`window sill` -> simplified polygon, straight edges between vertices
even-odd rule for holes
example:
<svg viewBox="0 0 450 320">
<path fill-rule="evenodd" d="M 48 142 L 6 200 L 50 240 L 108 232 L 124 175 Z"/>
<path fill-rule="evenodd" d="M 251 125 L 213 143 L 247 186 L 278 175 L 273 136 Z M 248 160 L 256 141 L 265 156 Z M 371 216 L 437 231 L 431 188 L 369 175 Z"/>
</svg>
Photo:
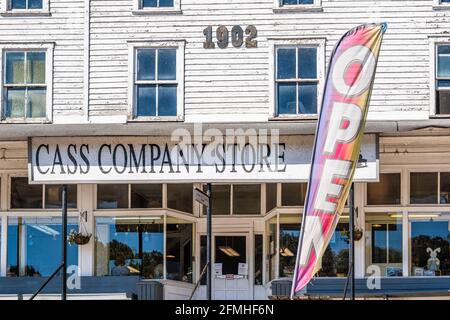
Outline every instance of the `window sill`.
<svg viewBox="0 0 450 320">
<path fill-rule="evenodd" d="M 0 122 L 2 124 L 50 124 L 52 123 L 50 120 L 43 118 L 30 119 L 26 119 L 20 118 L 21 119 L 15 118 L 17 119 L 12 118 L 10 119 L 4 119 L 1 121 Z"/>
<path fill-rule="evenodd" d="M 0 12 L 0 16 L 7 17 L 40 17 L 51 16 L 51 13 L 47 10 L 7 10 L 9 11 L 4 11 Z"/>
<path fill-rule="evenodd" d="M 429 118 L 432 119 L 445 119 L 450 118 L 450 114 L 433 114 L 432 116 L 431 114 Z"/>
<path fill-rule="evenodd" d="M 128 118 L 128 122 L 132 123 L 133 122 L 139 123 L 144 122 L 182 122 L 184 121 L 184 117 L 182 116 L 170 116 L 162 117 L 157 116 L 153 117 L 130 117 Z"/>
<path fill-rule="evenodd" d="M 286 5 L 288 6 L 276 7 L 273 8 L 273 12 L 278 13 L 297 12 L 323 12 L 323 7 L 318 5 Z"/>
<path fill-rule="evenodd" d="M 182 14 L 182 13 L 181 9 L 173 8 L 157 8 L 155 9 L 143 9 L 133 10 L 132 13 L 134 15 L 149 15 L 168 14 Z"/>
<path fill-rule="evenodd" d="M 437 4 L 439 5 L 434 5 L 432 6 L 433 10 L 450 10 L 450 4 Z"/>
<path fill-rule="evenodd" d="M 271 116 L 269 117 L 269 121 L 289 121 L 308 120 L 318 120 L 318 115 L 280 115 L 276 116 Z"/>
</svg>

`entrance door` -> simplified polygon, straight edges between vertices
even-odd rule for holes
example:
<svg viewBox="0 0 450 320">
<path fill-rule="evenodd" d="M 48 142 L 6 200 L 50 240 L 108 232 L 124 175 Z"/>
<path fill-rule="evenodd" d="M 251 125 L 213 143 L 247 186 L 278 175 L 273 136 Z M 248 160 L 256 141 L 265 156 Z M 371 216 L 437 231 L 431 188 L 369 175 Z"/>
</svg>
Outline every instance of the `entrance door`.
<svg viewBox="0 0 450 320">
<path fill-rule="evenodd" d="M 235 300 L 252 299 L 251 295 L 249 275 L 249 264 L 248 239 L 247 235 L 216 235 L 214 238 L 214 262 L 213 266 L 214 300 Z"/>
</svg>

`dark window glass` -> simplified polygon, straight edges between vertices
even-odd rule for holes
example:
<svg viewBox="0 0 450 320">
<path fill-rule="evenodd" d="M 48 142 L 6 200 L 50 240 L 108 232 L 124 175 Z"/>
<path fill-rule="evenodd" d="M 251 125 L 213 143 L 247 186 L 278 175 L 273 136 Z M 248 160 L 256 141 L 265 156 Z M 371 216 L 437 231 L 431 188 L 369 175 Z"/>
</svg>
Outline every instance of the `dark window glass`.
<svg viewBox="0 0 450 320">
<path fill-rule="evenodd" d="M 439 114 L 450 114 L 450 90 L 440 90 L 438 91 L 437 92 L 437 100 L 436 98 L 437 104 L 436 113 Z"/>
<path fill-rule="evenodd" d="M 42 9 L 43 7 L 42 0 L 28 0 L 28 8 L 31 9 Z"/>
<path fill-rule="evenodd" d="M 261 185 L 257 184 L 258 185 L 233 185 L 233 214 L 250 214 L 257 215 L 261 214 Z"/>
<path fill-rule="evenodd" d="M 128 208 L 128 184 L 98 184 L 97 187 L 97 209 L 109 209 Z"/>
<path fill-rule="evenodd" d="M 168 208 L 189 213 L 192 213 L 193 209 L 193 184 L 168 184 L 167 187 Z"/>
<path fill-rule="evenodd" d="M 177 114 L 177 85 L 159 85 L 158 88 L 158 116 L 173 116 Z"/>
<path fill-rule="evenodd" d="M 307 184 L 303 183 L 283 183 L 282 186 L 282 206 L 303 206 L 306 194 L 306 192 Z"/>
<path fill-rule="evenodd" d="M 182 223 L 172 224 L 168 223 L 166 228 L 167 232 L 166 239 L 166 249 L 167 279 L 192 283 L 192 224 L 180 224 Z"/>
<path fill-rule="evenodd" d="M 162 184 L 131 184 L 131 208 L 162 208 Z"/>
<path fill-rule="evenodd" d="M 279 277 L 293 277 L 295 266 L 295 258 L 297 251 L 298 241 L 300 230 L 300 224 L 280 224 L 280 237 L 279 272 Z"/>
<path fill-rule="evenodd" d="M 11 208 L 16 209 L 34 209 L 43 208 L 42 198 L 43 198 L 43 185 L 32 185 L 28 184 L 28 178 L 24 177 L 15 177 L 11 179 Z"/>
<path fill-rule="evenodd" d="M 321 258 L 322 267 L 319 273 L 319 277 L 346 277 L 348 273 L 349 257 L 349 223 L 339 223 L 336 228 L 331 239 L 329 244 L 323 255 L 322 260 Z"/>
<path fill-rule="evenodd" d="M 401 264 L 402 260 L 402 224 L 392 224 L 376 223 L 371 225 L 372 233 L 372 263 L 379 264 Z"/>
<path fill-rule="evenodd" d="M 450 202 L 450 172 L 441 172 L 440 175 L 440 204 L 449 204 Z"/>
<path fill-rule="evenodd" d="M 7 271 L 7 276 L 48 277 L 56 270 L 60 263 L 61 259 L 61 244 L 62 226 L 60 217 L 50 218 L 36 217 L 28 218 L 8 218 L 8 225 Z M 78 265 L 78 246 L 74 245 L 68 245 L 67 258 L 68 256 L 68 266 Z M 78 230 L 77 218 L 68 218 L 68 230 Z"/>
<path fill-rule="evenodd" d="M 401 182 L 401 177 L 400 173 L 384 173 L 380 175 L 380 181 L 376 183 L 367 183 L 367 205 L 395 205 L 400 204 Z"/>
<path fill-rule="evenodd" d="M 317 55 L 317 48 L 298 48 L 298 78 L 303 79 L 313 79 L 317 78 L 317 63 L 316 59 Z"/>
<path fill-rule="evenodd" d="M 137 116 L 156 116 L 156 85 L 139 85 L 137 88 Z"/>
<path fill-rule="evenodd" d="M 278 83 L 278 114 L 296 114 L 296 99 L 296 83 Z"/>
<path fill-rule="evenodd" d="M 150 7 L 150 8 L 153 7 L 173 7 L 173 0 L 143 0 L 142 5 L 143 8 Z"/>
<path fill-rule="evenodd" d="M 212 204 L 211 211 L 213 215 L 226 215 L 230 214 L 231 190 L 231 185 L 212 185 L 211 196 L 211 200 Z M 203 213 L 206 214 L 206 207 L 203 206 Z M 206 186 L 204 186 L 204 190 L 206 193 Z"/>
<path fill-rule="evenodd" d="M 156 68 L 155 66 L 156 62 L 156 49 L 142 49 L 137 51 L 137 80 L 156 80 L 155 72 Z"/>
<path fill-rule="evenodd" d="M 176 49 L 158 49 L 158 80 L 176 80 Z"/>
<path fill-rule="evenodd" d="M 266 212 L 268 212 L 275 208 L 277 205 L 277 184 L 275 183 L 269 183 L 271 184 L 266 184 Z"/>
<path fill-rule="evenodd" d="M 173 0 L 159 0 L 159 6 L 162 7 L 173 7 Z"/>
<path fill-rule="evenodd" d="M 437 189 L 438 173 L 415 172 L 410 174 L 410 204 L 436 204 L 438 201 Z"/>
<path fill-rule="evenodd" d="M 254 284 L 257 285 L 262 285 L 263 283 L 263 236 L 257 233 L 254 237 L 255 252 L 254 259 L 255 270 L 254 279 Z"/>
<path fill-rule="evenodd" d="M 62 207 L 62 185 L 45 185 L 45 208 L 53 209 L 57 209 Z M 77 185 L 67 185 L 67 202 L 68 208 L 77 208 Z"/>
<path fill-rule="evenodd" d="M 229 274 L 238 275 L 239 269 L 239 263 L 247 263 L 246 254 L 246 236 L 215 236 L 215 263 L 222 263 L 222 274 L 225 275 Z"/>
<path fill-rule="evenodd" d="M 314 0 L 282 0 L 282 4 L 285 5 L 296 5 L 313 4 L 314 2 Z"/>
<path fill-rule="evenodd" d="M 147 216 L 145 217 L 122 217 L 108 218 L 102 217 L 96 218 L 95 259 L 95 275 L 100 276 L 119 276 L 140 275 L 144 278 L 151 279 L 161 279 L 164 273 L 163 260 L 163 249 L 164 245 L 163 234 L 163 222 L 161 217 L 155 217 Z"/>
<path fill-rule="evenodd" d="M 411 256 L 412 276 L 450 276 L 450 226 L 448 221 L 428 221 L 424 222 L 411 222 Z"/>
<path fill-rule="evenodd" d="M 437 48 L 437 55 L 436 86 L 436 114 L 450 114 L 450 45 L 439 45 Z"/>
<path fill-rule="evenodd" d="M 299 85 L 298 89 L 299 91 L 298 97 L 299 101 L 298 103 L 299 109 L 299 114 L 313 114 L 317 113 L 317 83 L 304 83 Z"/>
<path fill-rule="evenodd" d="M 11 8 L 14 9 L 26 9 L 26 0 L 11 0 Z"/>
<path fill-rule="evenodd" d="M 200 273 L 201 279 L 200 284 L 202 285 L 206 285 L 207 272 L 206 271 L 205 267 L 207 259 L 207 238 L 205 235 L 201 235 L 200 238 Z"/>
<path fill-rule="evenodd" d="M 278 79 L 295 79 L 296 67 L 296 49 L 295 48 L 291 49 L 277 49 L 277 75 Z"/>
</svg>

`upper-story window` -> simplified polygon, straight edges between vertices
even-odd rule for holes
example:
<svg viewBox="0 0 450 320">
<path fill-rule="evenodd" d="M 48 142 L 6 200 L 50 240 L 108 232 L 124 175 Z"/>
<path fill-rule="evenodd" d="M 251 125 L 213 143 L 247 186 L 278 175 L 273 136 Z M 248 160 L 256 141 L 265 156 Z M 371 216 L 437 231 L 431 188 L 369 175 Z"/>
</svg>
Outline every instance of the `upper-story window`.
<svg viewBox="0 0 450 320">
<path fill-rule="evenodd" d="M 142 5 L 142 8 L 146 8 L 165 7 L 173 7 L 174 5 L 174 0 L 143 0 L 141 1 Z"/>
<path fill-rule="evenodd" d="M 43 0 L 10 0 L 10 8 L 14 10 L 15 9 L 42 9 L 43 7 Z"/>
<path fill-rule="evenodd" d="M 281 4 L 284 5 L 301 5 L 310 4 L 314 4 L 314 0 L 281 0 Z"/>
<path fill-rule="evenodd" d="M 7 119 L 17 119 L 46 118 L 46 113 L 47 101 L 46 52 L 44 51 L 12 50 L 4 52 L 4 63 L 3 68 L 4 72 L 3 79 L 3 116 Z"/>
<path fill-rule="evenodd" d="M 436 114 L 450 114 L 450 45 L 438 45 L 437 47 L 436 80 Z"/>
<path fill-rule="evenodd" d="M 318 52 L 318 47 L 303 46 L 298 47 L 279 47 L 276 51 L 276 84 L 275 88 L 276 94 L 277 115 L 309 115 L 317 113 L 318 97 L 318 85 L 319 83 L 317 62 Z"/>
<path fill-rule="evenodd" d="M 134 60 L 135 58 L 133 77 L 134 95 L 132 111 L 133 119 L 142 120 L 158 120 L 162 119 L 175 120 L 182 120 L 183 95 L 184 89 L 183 63 L 184 47 L 181 43 L 174 42 L 172 43 L 164 43 L 164 46 L 138 47 L 134 47 Z"/>
<path fill-rule="evenodd" d="M 274 11 L 298 11 L 321 10 L 321 0 L 274 0 Z"/>
<path fill-rule="evenodd" d="M 4 16 L 13 15 L 49 15 L 49 0 L 4 0 L 1 4 L 0 14 Z"/>
<path fill-rule="evenodd" d="M 170 12 L 176 13 L 181 11 L 181 7 L 180 0 L 135 0 L 134 14 L 158 13 L 163 12 L 165 13 Z"/>
</svg>

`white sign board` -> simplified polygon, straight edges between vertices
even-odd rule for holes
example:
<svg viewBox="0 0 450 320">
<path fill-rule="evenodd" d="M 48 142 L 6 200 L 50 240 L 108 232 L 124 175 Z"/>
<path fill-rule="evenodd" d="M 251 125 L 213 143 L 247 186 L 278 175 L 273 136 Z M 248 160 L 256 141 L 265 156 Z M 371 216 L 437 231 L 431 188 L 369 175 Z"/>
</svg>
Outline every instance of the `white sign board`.
<svg viewBox="0 0 450 320">
<path fill-rule="evenodd" d="M 50 138 L 38 137 L 29 139 L 29 177 L 31 183 L 140 183 L 163 182 L 171 183 L 178 182 L 220 182 L 224 183 L 241 182 L 307 182 L 309 175 L 314 136 L 294 135 L 278 137 L 275 141 L 260 141 L 256 144 L 220 143 L 180 144 L 167 137 L 66 137 Z M 365 135 L 360 153 L 364 161 L 361 167 L 356 170 L 355 182 L 377 181 L 379 168 L 378 153 L 378 139 L 376 135 Z"/>
</svg>

